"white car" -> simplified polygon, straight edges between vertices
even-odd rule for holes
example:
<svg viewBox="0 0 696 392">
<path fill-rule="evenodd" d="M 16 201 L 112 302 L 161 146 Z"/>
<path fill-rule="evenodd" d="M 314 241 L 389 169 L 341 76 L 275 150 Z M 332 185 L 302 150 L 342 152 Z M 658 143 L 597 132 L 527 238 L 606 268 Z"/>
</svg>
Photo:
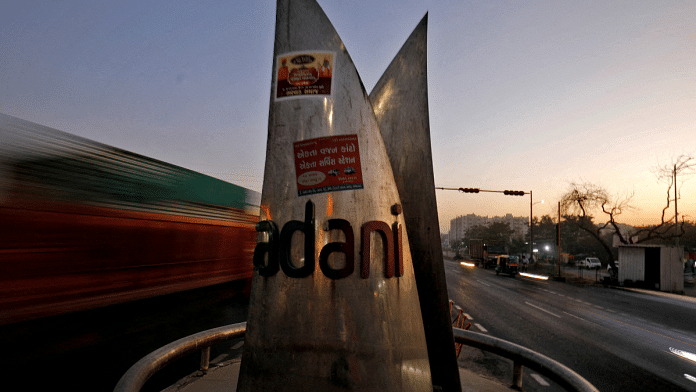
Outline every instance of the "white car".
<svg viewBox="0 0 696 392">
<path fill-rule="evenodd" d="M 578 262 L 577 266 L 579 267 L 583 267 L 589 269 L 596 269 L 601 268 L 601 263 L 599 259 L 595 257 L 588 257 Z"/>
</svg>

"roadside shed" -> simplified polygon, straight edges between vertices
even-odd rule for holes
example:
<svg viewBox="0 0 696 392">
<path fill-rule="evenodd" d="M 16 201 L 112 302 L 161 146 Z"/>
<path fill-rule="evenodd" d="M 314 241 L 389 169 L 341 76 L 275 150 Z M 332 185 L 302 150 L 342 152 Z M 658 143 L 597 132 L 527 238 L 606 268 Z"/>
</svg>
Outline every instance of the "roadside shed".
<svg viewBox="0 0 696 392">
<path fill-rule="evenodd" d="M 683 264 L 683 247 L 656 245 L 623 245 L 619 246 L 619 259 L 618 280 L 622 285 L 632 284 L 646 288 L 663 291 L 680 293 L 684 291 Z"/>
</svg>

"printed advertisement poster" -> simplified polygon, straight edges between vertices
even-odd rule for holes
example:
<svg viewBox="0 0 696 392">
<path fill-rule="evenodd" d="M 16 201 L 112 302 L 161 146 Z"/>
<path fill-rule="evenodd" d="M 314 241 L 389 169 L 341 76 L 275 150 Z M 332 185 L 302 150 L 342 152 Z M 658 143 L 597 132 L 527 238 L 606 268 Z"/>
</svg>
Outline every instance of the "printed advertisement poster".
<svg viewBox="0 0 696 392">
<path fill-rule="evenodd" d="M 331 95 L 332 78 L 334 53 L 330 52 L 308 52 L 306 53 L 294 53 L 278 56 L 276 63 L 277 69 L 276 99 L 305 97 L 312 96 L 326 96 Z"/>
<path fill-rule="evenodd" d="M 298 196 L 337 191 L 363 189 L 362 175 L 357 135 L 342 135 L 338 136 L 325 137 L 302 141 L 294 143 L 295 165 L 297 180 Z"/>
</svg>

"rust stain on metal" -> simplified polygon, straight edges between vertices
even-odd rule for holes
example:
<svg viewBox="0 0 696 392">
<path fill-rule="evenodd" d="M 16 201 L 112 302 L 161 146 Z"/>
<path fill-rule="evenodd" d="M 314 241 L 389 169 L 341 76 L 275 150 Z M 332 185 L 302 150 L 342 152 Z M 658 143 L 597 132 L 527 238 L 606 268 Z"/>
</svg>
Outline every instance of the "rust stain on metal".
<svg viewBox="0 0 696 392">
<path fill-rule="evenodd" d="M 327 211 L 326 213 L 327 217 L 331 217 L 333 214 L 333 199 L 331 193 L 328 194 L 327 205 Z"/>
</svg>

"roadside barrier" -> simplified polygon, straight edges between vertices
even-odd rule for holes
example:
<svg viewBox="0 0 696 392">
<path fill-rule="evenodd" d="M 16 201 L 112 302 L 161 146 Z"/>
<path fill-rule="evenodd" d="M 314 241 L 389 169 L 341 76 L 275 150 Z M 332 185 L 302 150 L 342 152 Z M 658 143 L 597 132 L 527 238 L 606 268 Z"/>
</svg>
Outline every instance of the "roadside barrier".
<svg viewBox="0 0 696 392">
<path fill-rule="evenodd" d="M 453 327 L 455 343 L 466 345 L 497 354 L 503 357 L 513 360 L 513 387 L 520 389 L 522 384 L 523 367 L 529 368 L 549 378 L 567 391 L 586 392 L 599 392 L 596 388 L 582 377 L 570 369 L 552 359 L 526 348 L 510 342 L 490 336 Z M 115 388 L 113 392 L 139 392 L 150 377 L 175 360 L 201 350 L 201 370 L 206 372 L 209 362 L 210 346 L 244 336 L 246 332 L 246 323 L 244 322 L 203 331 L 180 339 L 152 352 L 134 364 L 121 378 Z"/>
</svg>

